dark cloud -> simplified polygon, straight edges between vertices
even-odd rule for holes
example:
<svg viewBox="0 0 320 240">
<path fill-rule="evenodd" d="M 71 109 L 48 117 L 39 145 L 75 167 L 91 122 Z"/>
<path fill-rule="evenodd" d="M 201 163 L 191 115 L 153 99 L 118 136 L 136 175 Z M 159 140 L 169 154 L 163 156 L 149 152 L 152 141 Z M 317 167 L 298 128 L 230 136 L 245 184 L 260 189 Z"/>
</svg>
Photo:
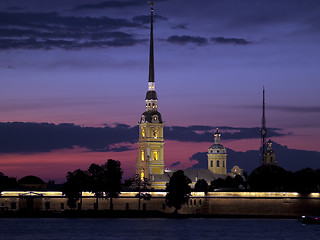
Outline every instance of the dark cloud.
<svg viewBox="0 0 320 240">
<path fill-rule="evenodd" d="M 182 162 L 178 161 L 173 163 L 169 166 L 171 167 L 174 167 L 180 164 Z"/>
<path fill-rule="evenodd" d="M 108 1 L 104 1 L 99 3 L 93 4 L 84 4 L 76 6 L 73 10 L 93 9 L 98 9 L 115 8 L 120 9 L 130 7 L 136 7 L 140 6 L 147 5 L 148 1 L 146 0 L 125 0 L 121 1 L 117 0 L 112 0 Z M 167 0 L 158 0 L 154 2 L 156 3 L 165 1 Z"/>
<path fill-rule="evenodd" d="M 24 8 L 18 7 L 10 7 L 6 8 L 6 10 L 13 11 L 20 11 L 24 10 Z"/>
<path fill-rule="evenodd" d="M 228 24 L 224 26 L 230 29 L 244 29 L 259 30 L 266 28 L 277 26 L 279 28 L 286 26 L 292 29 L 296 25 L 306 24 L 306 19 L 311 19 L 315 16 L 319 16 L 320 14 L 319 10 L 320 6 L 320 2 L 318 0 L 298 1 L 291 0 L 273 1 L 255 1 L 255 5 L 251 0 L 240 1 L 234 0 L 230 0 L 227 4 L 224 2 L 216 3 L 216 7 L 212 9 L 214 11 L 212 15 L 217 15 L 221 18 L 224 18 Z M 314 24 L 314 22 L 310 21 L 310 24 Z M 287 25 L 290 24 L 290 27 Z"/>
<path fill-rule="evenodd" d="M 29 123 L 15 122 L 13 123 L 0 123 L 0 130 L 1 134 L 0 143 L 0 153 L 36 152 L 46 152 L 58 149 L 73 149 L 75 146 L 87 148 L 91 151 L 122 151 L 133 150 L 130 146 L 125 144 L 120 146 L 116 144 L 125 143 L 136 143 L 138 140 L 138 126 L 131 127 L 124 124 L 119 124 L 113 127 L 108 126 L 102 127 L 83 127 L 72 124 L 60 124 L 58 125 L 46 123 Z M 212 142 L 214 127 L 206 126 L 194 126 L 184 127 L 175 126 L 164 128 L 165 140 L 175 140 L 183 142 Z M 222 140 L 260 138 L 260 133 L 259 128 L 243 128 L 221 127 Z M 277 131 L 280 129 L 268 129 L 269 136 L 283 136 Z"/>
<path fill-rule="evenodd" d="M 196 36 L 183 35 L 183 36 L 174 35 L 169 37 L 168 37 L 166 41 L 171 43 L 176 44 L 184 45 L 188 43 L 192 43 L 198 45 L 196 46 L 200 46 L 207 45 L 208 41 L 207 39 L 202 37 Z"/>
<path fill-rule="evenodd" d="M 149 24 L 151 22 L 150 19 L 150 15 L 139 15 L 141 16 L 137 16 L 133 17 L 133 22 L 137 22 L 143 24 Z M 168 19 L 168 18 L 158 15 L 154 15 L 154 21 L 159 20 L 167 21 Z"/>
<path fill-rule="evenodd" d="M 107 152 L 123 152 L 132 150 L 136 149 L 131 147 L 132 146 L 122 146 L 118 147 L 110 146 L 112 147 L 107 147 L 103 150 L 96 150 L 94 151 Z"/>
<path fill-rule="evenodd" d="M 309 167 L 315 169 L 320 169 L 320 152 L 312 151 L 301 150 L 291 149 L 287 148 L 287 146 L 283 146 L 274 142 L 272 146 L 275 153 L 276 159 L 278 165 L 290 171 L 296 171 L 305 168 Z M 227 171 L 230 172 L 231 168 L 236 165 L 243 169 L 250 174 L 255 168 L 261 165 L 260 154 L 260 150 L 252 150 L 244 152 L 237 152 L 227 148 Z M 205 169 L 208 167 L 207 156 L 207 152 L 199 152 L 192 155 L 189 159 L 191 161 L 199 161 L 191 168 L 201 169 Z"/>
<path fill-rule="evenodd" d="M 320 107 L 316 106 L 283 106 L 268 106 L 268 109 L 270 109 L 284 111 L 290 112 L 303 113 L 320 113 Z"/>
<path fill-rule="evenodd" d="M 171 127 L 166 127 L 164 130 L 165 137 L 168 139 L 186 142 L 212 142 L 213 138 L 213 133 L 215 130 L 215 128 L 211 126 L 192 126 L 186 127 L 175 126 Z M 223 127 L 219 127 L 219 131 L 222 132 L 222 140 L 232 140 L 249 139 L 260 138 L 260 128 L 257 127 L 253 128 L 239 128 L 227 127 L 221 126 Z M 283 136 L 285 135 L 279 132 L 282 129 L 277 128 L 268 128 L 268 137 Z"/>
<path fill-rule="evenodd" d="M 232 38 L 218 37 L 214 37 L 216 38 L 211 38 L 211 41 L 215 43 L 222 44 L 230 44 L 245 45 L 253 43 L 249 41 L 242 38 Z"/>
<path fill-rule="evenodd" d="M 62 29 L 75 30 L 73 29 L 82 30 L 92 30 L 113 29 L 117 29 L 125 27 L 136 27 L 140 25 L 129 21 L 125 19 L 119 18 L 116 19 L 107 17 L 101 17 L 97 18 L 93 17 L 85 17 L 65 16 L 61 16 L 54 12 L 42 13 L 28 13 L 16 12 L 14 13 L 0 12 L 0 26 L 6 26 L 33 27 L 33 29 L 44 30 L 53 30 Z"/>
<path fill-rule="evenodd" d="M 120 19 L 104 17 L 97 18 L 91 17 L 69 17 L 60 16 L 56 13 L 8 13 L 0 12 L 0 49 L 12 49 L 16 48 L 33 49 L 49 49 L 53 48 L 76 49 L 94 47 L 113 47 L 132 46 L 145 41 L 134 37 L 136 35 L 118 30 L 124 28 L 138 28 L 142 25 L 124 19 Z"/>
<path fill-rule="evenodd" d="M 172 29 L 187 29 L 187 24 L 178 24 L 174 26 L 173 25 Z"/>
<path fill-rule="evenodd" d="M 114 127 L 106 126 L 102 128 L 88 127 L 82 127 L 72 124 L 59 124 L 59 125 L 44 123 L 25 123 L 17 122 L 15 123 L 0 123 L 0 131 L 3 137 L 0 140 L 0 153 L 7 153 L 30 152 L 47 152 L 58 149 L 71 149 L 76 146 L 80 147 L 84 147 L 92 151 L 124 151 L 130 149 L 127 147 L 114 147 L 114 144 L 128 142 L 133 143 L 137 141 L 138 135 L 138 126 L 132 127 L 132 128 L 126 125 L 118 125 Z"/>
<path fill-rule="evenodd" d="M 148 4 L 147 3 L 147 1 L 137 0 L 126 1 L 122 1 L 116 0 L 118 1 L 106 1 L 95 4 L 85 4 L 76 6 L 73 10 L 93 9 L 98 9 L 115 8 L 119 8 L 134 7 L 144 5 Z"/>
<path fill-rule="evenodd" d="M 282 111 L 298 113 L 320 113 L 320 107 L 318 106 L 282 106 L 268 105 L 267 108 L 268 109 Z M 253 109 L 261 108 L 261 106 L 259 105 L 251 105 L 244 108 L 255 108 Z M 236 106 L 237 108 L 239 107 L 237 106 Z"/>
</svg>

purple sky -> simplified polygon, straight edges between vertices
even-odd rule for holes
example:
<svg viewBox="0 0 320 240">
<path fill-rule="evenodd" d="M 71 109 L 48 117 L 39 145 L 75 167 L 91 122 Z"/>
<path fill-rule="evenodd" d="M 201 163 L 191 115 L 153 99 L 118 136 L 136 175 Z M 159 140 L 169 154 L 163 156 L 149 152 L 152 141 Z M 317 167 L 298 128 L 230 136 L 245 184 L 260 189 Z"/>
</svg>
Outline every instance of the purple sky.
<svg viewBox="0 0 320 240">
<path fill-rule="evenodd" d="M 244 127 L 260 127 L 261 118 L 262 86 L 266 89 L 267 126 L 281 129 L 290 136 L 276 138 L 277 142 L 293 148 L 320 151 L 320 93 L 320 30 L 320 2 L 316 0 L 227 0 L 223 1 L 209 0 L 188 1 L 174 0 L 157 0 L 155 4 L 155 77 L 160 109 L 167 126 L 177 125 L 181 126 L 198 125 Z M 149 42 L 149 8 L 147 1 L 139 0 L 110 1 L 94 0 L 1 0 L 0 5 L 0 70 L 1 76 L 0 99 L 0 122 L 20 121 L 25 122 L 73 123 L 85 126 L 101 126 L 105 124 L 125 123 L 131 126 L 136 125 L 140 115 L 144 110 L 144 99 L 147 89 Z M 248 142 L 247 149 L 256 148 Z"/>
</svg>

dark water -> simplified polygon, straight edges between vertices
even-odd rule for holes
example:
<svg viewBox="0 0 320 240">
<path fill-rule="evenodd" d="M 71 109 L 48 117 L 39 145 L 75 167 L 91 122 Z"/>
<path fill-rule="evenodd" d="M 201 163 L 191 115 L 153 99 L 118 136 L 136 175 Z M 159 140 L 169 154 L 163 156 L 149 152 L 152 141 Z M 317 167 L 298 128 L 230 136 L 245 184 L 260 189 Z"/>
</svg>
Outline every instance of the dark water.
<svg viewBox="0 0 320 240">
<path fill-rule="evenodd" d="M 0 240 L 30 239 L 34 240 L 41 239 L 51 240 L 52 239 L 131 239 L 142 239 L 146 240 L 151 239 L 191 239 L 195 240 L 206 239 L 232 240 L 239 239 L 255 240 L 264 239 L 283 239 L 297 240 L 305 239 L 307 240 L 320 239 L 320 225 L 302 225 L 298 220 L 242 219 L 53 219 L 30 219 L 26 218 L 22 219 L 0 219 Z"/>
</svg>

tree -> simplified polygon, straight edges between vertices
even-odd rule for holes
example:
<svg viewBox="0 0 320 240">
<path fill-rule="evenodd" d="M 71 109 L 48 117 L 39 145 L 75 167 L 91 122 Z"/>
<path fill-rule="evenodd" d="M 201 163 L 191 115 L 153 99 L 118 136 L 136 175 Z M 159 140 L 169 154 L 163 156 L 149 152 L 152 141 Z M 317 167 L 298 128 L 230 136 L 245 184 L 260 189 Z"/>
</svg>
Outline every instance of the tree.
<svg viewBox="0 0 320 240">
<path fill-rule="evenodd" d="M 0 195 L 1 193 L 6 187 L 6 177 L 1 171 L 0 174 Z"/>
<path fill-rule="evenodd" d="M 234 178 L 234 183 L 235 187 L 240 188 L 238 187 L 243 186 L 244 182 L 243 177 L 240 175 L 236 175 Z"/>
<path fill-rule="evenodd" d="M 167 193 L 165 201 L 166 201 L 167 206 L 172 207 L 176 208 L 174 212 L 176 215 L 181 208 L 183 204 L 187 203 L 191 192 L 191 187 L 188 185 L 192 182 L 191 181 L 187 176 L 185 176 L 183 171 L 181 170 L 177 170 L 179 171 L 174 172 L 172 176 L 171 176 L 166 188 Z"/>
<path fill-rule="evenodd" d="M 225 186 L 225 180 L 221 178 L 216 179 L 212 180 L 209 189 L 210 187 L 210 191 L 214 191 L 215 189 L 224 188 Z"/>
<path fill-rule="evenodd" d="M 208 193 L 209 187 L 207 181 L 203 180 L 205 179 L 200 179 L 196 182 L 195 187 L 195 191 L 200 192 L 204 192 L 206 194 Z"/>
<path fill-rule="evenodd" d="M 105 169 L 101 166 L 93 163 L 94 164 L 91 164 L 88 170 L 88 190 L 94 194 L 96 198 L 96 202 L 94 208 L 95 210 L 99 210 L 98 209 L 99 198 L 103 198 L 103 192 L 105 188 L 105 181 L 104 181 L 106 173 Z"/>
<path fill-rule="evenodd" d="M 142 180 L 139 174 L 135 174 L 133 178 L 132 177 L 132 182 L 130 188 L 136 191 L 138 191 L 138 196 L 137 194 L 139 201 L 138 208 L 140 212 L 141 204 L 141 198 L 148 198 L 150 197 L 145 194 L 143 194 L 140 192 L 147 190 L 151 185 L 151 183 L 149 179 L 144 177 L 143 178 Z"/>
<path fill-rule="evenodd" d="M 269 165 L 265 164 L 255 169 L 250 175 L 248 179 L 248 182 L 250 186 L 250 189 L 254 191 L 283 191 L 286 186 L 286 181 L 288 174 L 288 172 L 279 166 L 275 165 Z"/>
<path fill-rule="evenodd" d="M 225 188 L 235 188 L 235 184 L 234 180 L 231 176 L 227 176 L 224 181 L 225 185 Z"/>
<path fill-rule="evenodd" d="M 87 188 L 88 177 L 87 173 L 79 169 L 78 169 L 73 172 L 68 172 L 66 177 L 67 181 L 63 184 L 62 189 L 61 188 L 63 194 L 67 197 L 67 204 L 71 209 L 76 208 L 76 203 L 80 198 L 80 208 L 81 210 L 82 200 L 82 192 L 88 189 Z"/>
<path fill-rule="evenodd" d="M 295 185 L 296 191 L 303 194 L 307 194 L 317 190 L 317 178 L 315 172 L 310 168 L 305 168 L 294 173 L 293 176 L 294 180 L 293 181 Z"/>
<path fill-rule="evenodd" d="M 104 190 L 106 197 L 110 197 L 110 210 L 113 210 L 113 198 L 119 197 L 118 196 L 121 190 L 121 181 L 123 173 L 123 171 L 121 168 L 121 164 L 120 162 L 115 160 L 109 159 L 102 167 L 104 168 L 106 172 L 105 177 L 105 183 Z"/>
</svg>

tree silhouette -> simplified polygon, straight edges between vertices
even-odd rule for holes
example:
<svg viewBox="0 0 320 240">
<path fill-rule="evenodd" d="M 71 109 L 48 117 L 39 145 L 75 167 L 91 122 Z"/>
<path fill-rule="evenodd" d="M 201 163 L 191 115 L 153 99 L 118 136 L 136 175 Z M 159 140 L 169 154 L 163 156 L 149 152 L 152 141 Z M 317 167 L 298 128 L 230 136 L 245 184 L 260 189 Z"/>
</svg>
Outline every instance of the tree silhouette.
<svg viewBox="0 0 320 240">
<path fill-rule="evenodd" d="M 76 208 L 76 203 L 80 198 L 80 210 L 82 206 L 82 192 L 87 190 L 88 177 L 87 173 L 79 169 L 78 169 L 73 172 L 68 172 L 66 177 L 67 181 L 63 184 L 62 189 L 61 188 L 63 194 L 67 197 L 67 204 L 71 209 Z"/>
<path fill-rule="evenodd" d="M 195 191 L 200 192 L 204 192 L 206 194 L 208 193 L 209 187 L 207 181 L 203 180 L 205 179 L 200 179 L 196 182 L 195 187 Z"/>
<path fill-rule="evenodd" d="M 315 172 L 310 168 L 305 168 L 294 173 L 293 176 L 294 179 L 293 182 L 295 185 L 296 191 L 303 194 L 307 194 L 317 190 L 317 178 Z"/>
<path fill-rule="evenodd" d="M 165 201 L 166 201 L 167 206 L 172 207 L 176 208 L 174 212 L 176 215 L 181 208 L 184 203 L 188 202 L 189 197 L 191 192 L 191 187 L 188 185 L 192 182 L 191 181 L 187 176 L 185 176 L 183 171 L 181 170 L 177 170 L 179 171 L 174 172 L 169 181 L 166 188 L 167 193 Z"/>
<path fill-rule="evenodd" d="M 88 170 L 88 175 L 89 179 L 88 184 L 88 190 L 94 194 L 96 198 L 96 202 L 94 208 L 95 210 L 99 210 L 98 209 L 99 198 L 103 198 L 103 194 L 105 187 L 105 181 L 104 181 L 106 173 L 105 169 L 101 166 L 93 163 L 94 164 L 91 164 Z"/>
<path fill-rule="evenodd" d="M 121 164 L 120 162 L 115 160 L 109 159 L 102 167 L 104 168 L 106 172 L 105 177 L 105 182 L 104 191 L 107 198 L 109 197 L 110 199 L 110 210 L 113 210 L 113 198 L 117 198 L 121 190 L 121 181 L 123 173 L 123 171 L 121 168 Z"/>
<path fill-rule="evenodd" d="M 288 172 L 282 168 L 276 165 L 267 165 L 265 164 L 255 169 L 250 175 L 248 179 L 248 182 L 250 186 L 250 189 L 256 191 L 283 191 L 286 185 L 286 180 L 288 177 Z"/>
<path fill-rule="evenodd" d="M 6 186 L 6 177 L 1 171 L 0 174 L 0 195 L 2 191 L 5 190 Z"/>
<path fill-rule="evenodd" d="M 138 175 L 140 174 L 135 174 L 133 178 L 132 177 L 132 182 L 130 188 L 133 190 L 138 191 L 138 196 L 137 194 L 139 201 L 138 208 L 140 212 L 141 204 L 141 199 L 143 198 L 147 199 L 150 197 L 146 194 L 144 194 L 140 192 L 147 190 L 149 187 L 150 189 L 151 184 L 150 180 L 147 178 L 140 179 L 142 178 Z"/>
<path fill-rule="evenodd" d="M 240 175 L 236 175 L 234 178 L 234 186 L 238 188 L 240 187 L 241 184 L 243 186 L 244 185 L 244 181 L 242 176 Z"/>
<path fill-rule="evenodd" d="M 225 180 L 221 178 L 217 178 L 219 179 L 215 179 L 211 181 L 210 188 L 209 186 L 210 191 L 214 191 L 215 189 L 224 188 L 225 186 Z"/>
</svg>

